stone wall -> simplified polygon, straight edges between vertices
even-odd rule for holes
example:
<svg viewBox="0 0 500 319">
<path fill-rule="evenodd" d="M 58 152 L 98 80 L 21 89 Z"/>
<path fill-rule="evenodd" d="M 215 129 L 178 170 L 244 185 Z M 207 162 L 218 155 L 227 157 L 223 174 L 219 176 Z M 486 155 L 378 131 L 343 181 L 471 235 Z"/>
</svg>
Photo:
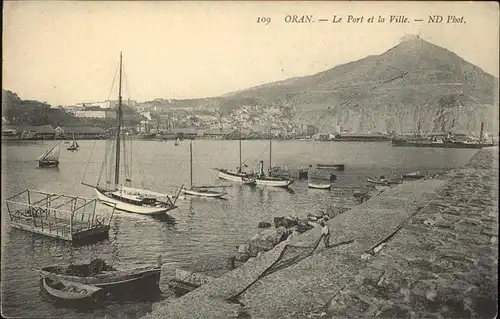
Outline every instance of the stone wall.
<svg viewBox="0 0 500 319">
<path fill-rule="evenodd" d="M 447 175 L 451 180 L 440 190 L 435 198 L 403 227 L 379 253 L 372 257 L 366 267 L 356 275 L 354 280 L 345 286 L 331 301 L 325 315 L 334 318 L 358 318 L 375 316 L 382 318 L 493 318 L 497 312 L 498 279 L 498 169 L 496 155 L 497 149 L 485 149 L 478 152 L 464 168 L 452 171 Z"/>
<path fill-rule="evenodd" d="M 158 303 L 149 318 L 245 318 L 364 318 L 369 317 L 392 318 L 493 318 L 497 310 L 498 204 L 498 183 L 497 148 L 479 150 L 466 167 L 451 171 L 440 180 L 416 181 L 391 188 L 329 221 L 332 248 L 323 249 L 293 265 L 261 278 L 260 274 L 276 259 L 286 242 L 235 270 L 170 303 Z M 318 238 L 320 230 L 313 229 L 297 236 L 297 241 L 311 242 Z M 238 296 L 238 303 L 229 303 L 234 297 Z"/>
</svg>

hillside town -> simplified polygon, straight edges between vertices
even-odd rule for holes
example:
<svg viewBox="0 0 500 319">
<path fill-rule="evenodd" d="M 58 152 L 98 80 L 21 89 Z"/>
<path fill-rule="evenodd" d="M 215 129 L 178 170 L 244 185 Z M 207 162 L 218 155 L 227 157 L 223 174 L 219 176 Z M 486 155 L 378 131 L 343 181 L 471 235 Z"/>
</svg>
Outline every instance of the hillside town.
<svg viewBox="0 0 500 319">
<path fill-rule="evenodd" d="M 324 141 L 388 141 L 397 134 L 393 132 L 363 132 L 351 131 L 338 125 L 332 130 L 325 130 L 306 121 L 299 121 L 294 116 L 293 105 L 287 105 L 279 104 L 266 107 L 262 105 L 243 105 L 228 112 L 223 112 L 220 105 L 201 100 L 191 104 L 181 100 L 156 99 L 148 102 L 138 102 L 134 100 L 125 100 L 123 104 L 129 107 L 129 111 L 126 116 L 135 118 L 134 125 L 125 126 L 124 130 L 131 136 L 143 139 L 155 139 L 162 140 L 192 138 L 201 139 L 262 139 L 271 137 L 275 139 L 302 139 Z M 78 139 L 107 139 L 114 134 L 112 126 L 104 125 L 12 125 L 7 118 L 2 117 L 2 140 L 17 140 Z M 93 102 L 80 102 L 70 106 L 58 106 L 57 108 L 72 117 L 89 121 L 102 120 L 116 120 L 116 112 L 117 100 L 106 100 Z M 469 140 L 474 138 L 469 132 L 454 132 L 454 139 Z M 445 138 L 450 132 L 423 131 L 424 135 Z M 401 132 L 397 135 L 415 135 L 411 132 Z"/>
</svg>

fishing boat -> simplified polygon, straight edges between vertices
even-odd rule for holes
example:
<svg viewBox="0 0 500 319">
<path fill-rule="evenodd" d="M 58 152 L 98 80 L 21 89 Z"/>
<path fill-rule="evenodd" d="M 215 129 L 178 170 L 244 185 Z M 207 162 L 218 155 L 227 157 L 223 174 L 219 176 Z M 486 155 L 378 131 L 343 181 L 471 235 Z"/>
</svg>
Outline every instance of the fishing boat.
<svg viewBox="0 0 500 319">
<path fill-rule="evenodd" d="M 79 145 L 76 141 L 74 137 L 74 133 L 73 135 L 73 139 L 71 144 L 67 149 L 67 150 L 72 151 L 77 151 L 79 149 Z"/>
<path fill-rule="evenodd" d="M 39 167 L 56 167 L 59 165 L 60 147 L 61 143 L 59 143 L 49 150 L 44 151 L 41 155 L 37 158 Z"/>
<path fill-rule="evenodd" d="M 43 287 L 48 294 L 56 298 L 66 300 L 80 300 L 91 299 L 95 297 L 99 291 L 103 290 L 98 287 L 93 285 L 89 285 L 76 282 L 72 282 L 62 279 L 50 276 L 52 277 L 45 277 L 43 280 Z"/>
<path fill-rule="evenodd" d="M 83 264 L 56 266 L 51 266 L 45 267 L 39 270 L 42 281 L 43 279 L 48 278 L 66 281 L 73 283 L 93 286 L 109 290 L 118 290 L 126 288 L 132 288 L 136 286 L 146 287 L 159 289 L 159 283 L 161 272 L 161 257 L 159 255 L 157 265 L 122 270 L 116 269 L 106 264 L 103 260 L 99 259 L 93 260 L 87 264 Z"/>
<path fill-rule="evenodd" d="M 331 189 L 331 185 L 330 183 L 326 184 L 320 184 L 316 183 L 308 182 L 308 187 L 314 189 L 322 189 L 327 190 Z"/>
<path fill-rule="evenodd" d="M 316 167 L 319 169 L 327 169 L 340 170 L 344 170 L 345 168 L 345 164 L 316 164 Z"/>
<path fill-rule="evenodd" d="M 189 148 L 190 152 L 190 183 L 188 189 L 181 188 L 182 193 L 188 195 L 204 197 L 209 197 L 220 198 L 228 193 L 224 192 L 210 190 L 210 188 L 220 188 L 220 186 L 205 186 L 199 187 L 201 186 L 195 187 L 193 184 L 193 163 L 192 144 L 192 140 L 190 140 Z"/>
<path fill-rule="evenodd" d="M 122 55 L 120 52 L 119 79 L 118 96 L 116 136 L 106 152 L 101 171 L 97 185 L 93 185 L 82 182 L 85 185 L 94 188 L 98 198 L 106 204 L 112 205 L 117 209 L 125 212 L 148 215 L 160 215 L 176 208 L 175 202 L 178 196 L 173 200 L 166 194 L 162 194 L 165 196 L 158 196 L 145 189 L 134 188 L 133 190 L 125 188 L 120 179 L 121 157 L 121 148 L 123 143 L 124 170 L 126 174 L 130 171 L 127 166 L 127 159 L 125 152 L 125 141 L 122 130 L 123 124 L 122 101 Z M 125 181 L 130 188 L 132 180 L 130 176 L 126 176 Z M 114 159 L 109 159 L 108 155 L 113 156 L 112 150 L 114 150 Z M 128 163 L 132 162 L 132 157 L 129 153 Z M 114 171 L 114 180 L 111 179 Z M 105 181 L 100 180 L 105 177 Z"/>
<path fill-rule="evenodd" d="M 247 166 L 242 164 L 241 147 L 241 131 L 240 129 L 239 144 L 239 167 L 235 170 L 215 168 L 214 170 L 218 171 L 218 177 L 221 179 L 230 180 L 228 181 L 238 182 L 249 185 L 255 185 L 255 181 L 252 174 L 244 172 L 242 168 Z"/>
<path fill-rule="evenodd" d="M 177 139 L 174 143 L 174 146 L 178 146 L 180 144 L 180 140 L 178 137 Z"/>
<path fill-rule="evenodd" d="M 280 177 L 272 176 L 272 135 L 270 129 L 269 134 L 269 174 L 267 175 L 264 174 L 264 168 L 263 161 L 260 161 L 259 172 L 255 177 L 255 181 L 256 185 L 268 186 L 277 187 L 288 188 L 292 183 L 293 185 L 294 180 L 284 177 Z"/>
</svg>

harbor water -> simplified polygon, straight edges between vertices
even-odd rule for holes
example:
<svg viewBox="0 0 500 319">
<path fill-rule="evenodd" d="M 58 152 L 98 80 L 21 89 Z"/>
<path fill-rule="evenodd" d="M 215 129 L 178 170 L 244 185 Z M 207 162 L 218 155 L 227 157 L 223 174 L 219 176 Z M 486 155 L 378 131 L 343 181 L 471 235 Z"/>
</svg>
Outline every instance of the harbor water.
<svg viewBox="0 0 500 319">
<path fill-rule="evenodd" d="M 390 142 L 347 142 L 273 141 L 272 165 L 293 168 L 319 163 L 326 164 L 345 163 L 345 171 L 335 171 L 337 178 L 331 191 L 307 189 L 307 181 L 297 181 L 287 190 L 283 189 L 234 185 L 217 179 L 217 173 L 212 168 L 236 168 L 238 164 L 238 141 L 208 140 L 195 140 L 193 144 L 193 180 L 195 185 L 226 184 L 226 200 L 197 198 L 177 200 L 179 208 L 169 212 L 167 218 L 156 218 L 117 212 L 112 222 L 109 239 L 93 245 L 74 247 L 67 243 L 10 228 L 7 209 L 3 200 L 1 229 L 2 257 L 1 287 L 2 291 L 2 315 L 7 317 L 137 318 L 152 310 L 153 301 L 117 303 L 112 302 L 99 309 L 80 309 L 61 307 L 46 298 L 40 286 L 38 269 L 49 265 L 87 262 L 93 258 L 102 258 L 117 268 L 127 268 L 155 264 L 160 253 L 164 262 L 160 284 L 161 299 L 173 298 L 167 284 L 169 272 L 204 258 L 219 257 L 233 253 L 236 246 L 251 238 L 258 231 L 257 224 L 261 221 L 272 222 L 275 216 L 301 216 L 328 209 L 336 205 L 347 207 L 355 206 L 352 190 L 366 187 L 366 177 L 399 175 L 419 170 L 423 173 L 437 173 L 466 164 L 477 150 L 391 147 Z M 44 150 L 53 146 L 55 141 L 2 144 L 2 200 L 27 188 L 56 193 L 94 197 L 94 190 L 80 183 L 95 184 L 99 176 L 106 141 L 80 141 L 80 151 L 71 152 L 62 147 L 59 168 L 38 168 L 36 159 Z M 189 141 L 182 141 L 178 147 L 171 141 L 134 141 L 128 148 L 133 154 L 131 160 L 132 186 L 173 194 L 179 186 L 189 184 Z M 259 160 L 263 160 L 267 170 L 269 158 L 268 141 L 242 141 L 242 157 L 250 170 L 257 169 Z"/>
</svg>

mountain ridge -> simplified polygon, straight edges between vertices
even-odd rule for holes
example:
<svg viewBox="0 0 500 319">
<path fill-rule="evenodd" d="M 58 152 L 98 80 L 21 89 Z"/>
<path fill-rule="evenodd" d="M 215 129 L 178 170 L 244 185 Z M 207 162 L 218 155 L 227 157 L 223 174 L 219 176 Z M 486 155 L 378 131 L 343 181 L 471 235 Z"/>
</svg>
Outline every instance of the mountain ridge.
<svg viewBox="0 0 500 319">
<path fill-rule="evenodd" d="M 297 120 L 318 126 L 321 130 L 330 131 L 340 126 L 356 132 L 379 131 L 401 131 L 415 130 L 419 121 L 423 130 L 448 129 L 459 129 L 472 131 L 474 127 L 479 127 L 480 122 L 485 121 L 487 129 L 497 131 L 498 114 L 495 107 L 496 99 L 495 94 L 499 79 L 486 72 L 479 67 L 468 62 L 453 52 L 424 40 L 418 36 L 407 36 L 397 45 L 378 55 L 370 55 L 362 59 L 339 65 L 324 71 L 302 77 L 295 77 L 225 94 L 221 97 L 236 100 L 240 98 L 253 98 L 261 103 L 272 104 L 279 100 L 283 103 L 293 104 L 298 112 Z M 441 121 L 446 123 L 435 123 L 438 117 Z"/>
</svg>

